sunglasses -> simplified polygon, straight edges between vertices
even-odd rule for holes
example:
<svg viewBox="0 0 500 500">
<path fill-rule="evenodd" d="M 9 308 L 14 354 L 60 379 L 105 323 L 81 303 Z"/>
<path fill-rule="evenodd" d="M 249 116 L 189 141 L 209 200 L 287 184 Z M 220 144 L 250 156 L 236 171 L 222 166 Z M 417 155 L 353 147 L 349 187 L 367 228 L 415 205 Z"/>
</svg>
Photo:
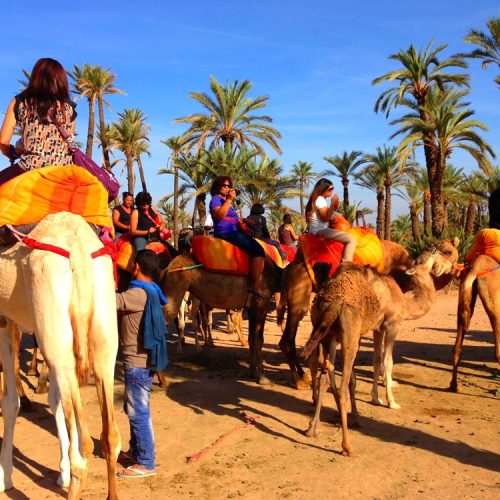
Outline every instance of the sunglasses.
<svg viewBox="0 0 500 500">
<path fill-rule="evenodd" d="M 233 187 L 229 184 L 222 184 L 221 187 L 226 187 L 230 188 Z"/>
</svg>

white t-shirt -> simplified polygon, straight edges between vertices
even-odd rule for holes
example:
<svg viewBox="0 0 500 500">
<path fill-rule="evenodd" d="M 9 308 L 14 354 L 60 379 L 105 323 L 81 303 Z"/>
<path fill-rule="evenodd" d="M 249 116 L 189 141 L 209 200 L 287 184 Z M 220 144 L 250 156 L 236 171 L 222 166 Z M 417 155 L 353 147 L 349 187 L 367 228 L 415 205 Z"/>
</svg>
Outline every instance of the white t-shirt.
<svg viewBox="0 0 500 500">
<path fill-rule="evenodd" d="M 326 199 L 322 196 L 318 196 L 315 202 L 314 208 L 309 221 L 309 234 L 316 234 L 323 229 L 328 228 L 329 223 L 327 220 L 326 222 L 321 219 L 318 213 L 318 209 L 324 208 L 328 207 Z"/>
</svg>

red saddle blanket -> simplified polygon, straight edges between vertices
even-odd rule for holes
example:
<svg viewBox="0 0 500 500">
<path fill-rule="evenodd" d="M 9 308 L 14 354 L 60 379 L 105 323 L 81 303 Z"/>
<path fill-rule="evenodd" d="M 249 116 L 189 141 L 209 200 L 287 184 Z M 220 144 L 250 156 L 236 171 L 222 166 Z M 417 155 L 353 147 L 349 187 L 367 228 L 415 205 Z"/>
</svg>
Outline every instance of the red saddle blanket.
<svg viewBox="0 0 500 500">
<path fill-rule="evenodd" d="M 194 236 L 192 240 L 192 254 L 197 261 L 202 264 L 208 271 L 239 276 L 248 276 L 250 271 L 250 256 L 242 250 L 234 245 L 222 239 L 209 236 Z M 283 263 L 278 251 L 275 247 L 257 239 L 255 240 L 263 247 L 267 254 L 278 267 L 283 267 Z"/>
<path fill-rule="evenodd" d="M 314 276 L 313 267 L 316 262 L 327 262 L 332 264 L 330 275 L 332 277 L 339 265 L 342 258 L 344 244 L 337 241 L 306 233 L 300 236 L 299 242 L 307 270 L 312 282 L 316 284 Z M 358 264 L 371 266 L 379 271 L 383 270 L 384 263 L 382 249 L 379 238 L 372 229 L 365 227 L 352 227 L 347 231 L 356 237 L 357 243 L 353 261 Z"/>
<path fill-rule="evenodd" d="M 132 273 L 134 265 L 135 255 L 135 250 L 131 240 L 131 235 L 127 233 L 118 238 L 116 245 L 117 246 L 116 263 L 117 267 Z M 156 254 L 169 253 L 168 249 L 162 242 L 152 242 L 147 245 L 147 249 L 153 250 Z"/>
</svg>

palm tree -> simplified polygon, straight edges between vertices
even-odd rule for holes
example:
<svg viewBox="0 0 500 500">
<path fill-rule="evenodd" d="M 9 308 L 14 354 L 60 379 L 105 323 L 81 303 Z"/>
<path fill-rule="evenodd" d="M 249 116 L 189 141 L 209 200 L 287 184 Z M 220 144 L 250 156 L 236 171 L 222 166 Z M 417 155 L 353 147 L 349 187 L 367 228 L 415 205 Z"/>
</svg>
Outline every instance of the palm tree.
<svg viewBox="0 0 500 500">
<path fill-rule="evenodd" d="M 462 57 L 481 59 L 483 68 L 487 68 L 491 63 L 496 64 L 500 69 L 500 17 L 491 17 L 486 23 L 489 33 L 474 29 L 470 30 L 464 40 L 479 47 L 469 53 L 461 54 Z M 495 78 L 495 81 L 500 89 L 500 75 Z"/>
<path fill-rule="evenodd" d="M 173 136 L 165 140 L 161 141 L 164 144 L 171 150 L 168 163 L 174 170 L 174 182 L 173 205 L 173 228 L 174 246 L 177 247 L 178 241 L 179 201 L 179 172 L 177 162 L 182 152 L 182 148 L 184 147 L 184 143 L 179 136 Z"/>
<path fill-rule="evenodd" d="M 312 171 L 313 167 L 312 163 L 307 162 L 303 161 L 298 161 L 296 164 L 292 165 L 291 173 L 296 180 L 298 187 L 300 190 L 299 198 L 300 202 L 300 212 L 303 217 L 305 217 L 305 208 L 304 201 L 305 191 L 309 186 L 312 180 L 313 180 L 318 176 Z"/>
<path fill-rule="evenodd" d="M 349 177 L 353 176 L 357 169 L 365 162 L 365 158 L 363 156 L 363 152 L 354 150 L 352 152 L 344 151 L 341 156 L 336 155 L 334 156 L 328 156 L 324 157 L 324 160 L 331 164 L 336 170 L 326 170 L 321 173 L 320 176 L 336 176 L 340 178 L 343 186 L 343 202 L 344 206 L 349 206 Z"/>
<path fill-rule="evenodd" d="M 409 177 L 404 185 L 406 192 L 404 196 L 405 200 L 408 202 L 410 213 L 410 219 L 412 236 L 415 243 L 418 243 L 420 239 L 420 231 L 419 214 L 422 210 L 423 206 L 422 199 L 422 191 L 419 185 L 413 181 L 412 177 Z"/>
<path fill-rule="evenodd" d="M 133 164 L 141 154 L 148 152 L 149 145 L 148 144 L 149 140 L 147 136 L 150 127 L 138 121 L 133 120 L 138 110 L 125 110 L 118 114 L 119 121 L 113 123 L 110 132 L 110 139 L 111 143 L 109 147 L 113 149 L 115 148 L 123 152 L 126 158 L 128 189 L 129 192 L 134 192 L 134 183 Z"/>
<path fill-rule="evenodd" d="M 425 144 L 428 137 L 432 137 L 432 146 L 428 149 L 432 154 L 431 174 L 427 169 L 431 194 L 432 224 L 432 232 L 434 236 L 439 236 L 443 229 L 444 218 L 442 190 L 447 161 L 454 149 L 462 149 L 468 152 L 476 161 L 482 170 L 487 173 L 492 169 L 489 156 L 494 157 L 495 153 L 474 129 L 487 130 L 486 126 L 480 120 L 470 119 L 474 112 L 466 107 L 468 103 L 461 101 L 468 91 L 444 88 L 443 90 L 435 88 L 428 93 L 426 106 L 422 106 L 391 122 L 391 125 L 399 125 L 400 129 L 390 137 L 405 135 L 398 148 L 398 152 L 403 161 L 414 153 L 415 149 L 419 146 L 429 147 Z M 422 117 L 422 111 L 425 115 L 425 121 Z"/>
<path fill-rule="evenodd" d="M 379 238 L 383 239 L 385 234 L 385 214 L 384 191 L 384 183 L 385 177 L 382 171 L 365 167 L 362 171 L 355 174 L 355 184 L 368 189 L 376 193 L 377 203 L 376 232 Z"/>
<path fill-rule="evenodd" d="M 385 230 L 383 238 L 387 240 L 391 240 L 391 220 L 392 198 L 391 190 L 393 186 L 402 186 L 404 182 L 403 175 L 405 165 L 400 163 L 397 153 L 397 148 L 384 145 L 383 148 L 377 147 L 375 154 L 369 154 L 365 155 L 364 160 L 367 164 L 364 170 L 372 170 L 382 177 L 385 191 L 385 205 L 384 209 L 385 219 L 384 224 Z"/>
<path fill-rule="evenodd" d="M 105 95 L 118 94 L 125 94 L 125 92 L 115 87 L 114 83 L 116 75 L 111 73 L 110 68 L 103 68 L 99 65 L 93 65 L 85 64 L 81 67 L 75 65 L 72 71 L 68 71 L 69 76 L 74 80 L 73 91 L 80 96 L 87 98 L 89 105 L 89 121 L 87 139 L 86 153 L 90 158 L 92 155 L 92 151 L 95 123 L 95 103 L 97 100 L 99 119 L 99 126 L 100 130 L 105 130 L 104 105 L 111 109 L 111 107 L 105 99 Z M 110 170 L 109 150 L 107 142 L 101 142 L 104 160 L 104 166 Z M 101 141 L 106 141 L 106 134 L 101 135 Z"/>
<path fill-rule="evenodd" d="M 407 50 L 401 50 L 396 54 L 391 55 L 390 58 L 400 63 L 402 67 L 374 79 L 372 83 L 374 85 L 384 82 L 397 82 L 396 86 L 384 91 L 377 100 L 374 108 L 375 112 L 385 112 L 387 118 L 394 107 L 401 106 L 409 107 L 418 114 L 422 122 L 427 123 L 430 119 L 428 115 L 428 97 L 434 88 L 442 89 L 448 84 L 459 86 L 469 86 L 469 75 L 462 73 L 450 73 L 445 70 L 449 68 L 466 68 L 467 64 L 460 55 L 456 55 L 442 61 L 438 57 L 447 46 L 443 44 L 434 49 L 432 40 L 424 50 L 417 51 L 412 44 Z M 444 169 L 440 170 L 434 156 L 437 145 L 437 139 L 431 131 L 426 130 L 420 139 L 424 150 L 427 173 L 431 190 L 432 229 L 434 236 L 439 236 L 442 224 L 442 201 L 440 195 L 441 185 Z"/>
<path fill-rule="evenodd" d="M 269 96 L 260 96 L 254 99 L 247 96 L 252 87 L 252 83 L 247 80 L 240 82 L 236 81 L 222 85 L 212 76 L 209 81 L 213 97 L 203 92 L 193 92 L 188 95 L 205 108 L 205 112 L 200 112 L 187 116 L 175 119 L 174 123 L 188 124 L 189 128 L 183 136 L 188 150 L 196 147 L 197 154 L 206 147 L 207 140 L 211 139 L 210 147 L 217 146 L 221 140 L 224 145 L 233 145 L 244 146 L 248 144 L 262 154 L 264 153 L 260 140 L 268 144 L 277 152 L 281 154 L 277 141 L 282 136 L 276 129 L 269 125 L 273 121 L 269 116 L 251 114 L 255 111 L 265 107 Z"/>
<path fill-rule="evenodd" d="M 191 154 L 182 154 L 177 159 L 176 163 L 181 183 L 178 193 L 181 200 L 179 205 L 180 209 L 184 209 L 189 201 L 195 199 L 191 223 L 194 228 L 197 216 L 202 227 L 204 226 L 206 215 L 206 196 L 210 189 L 213 179 L 218 175 L 199 158 Z M 158 174 L 166 174 L 175 175 L 175 169 L 171 166 L 164 169 L 159 169 Z M 167 201 L 174 195 L 172 194 L 163 197 L 161 201 Z"/>
</svg>

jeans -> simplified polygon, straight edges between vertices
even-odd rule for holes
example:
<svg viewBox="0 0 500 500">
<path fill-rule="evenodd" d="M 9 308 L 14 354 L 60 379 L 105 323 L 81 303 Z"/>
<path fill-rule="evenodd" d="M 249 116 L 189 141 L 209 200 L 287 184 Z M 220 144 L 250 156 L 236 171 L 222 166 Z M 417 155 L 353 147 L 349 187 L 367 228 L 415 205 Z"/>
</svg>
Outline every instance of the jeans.
<svg viewBox="0 0 500 500">
<path fill-rule="evenodd" d="M 136 252 L 140 250 L 146 249 L 146 248 L 148 242 L 146 238 L 145 237 L 137 236 L 133 238 L 133 244 L 135 248 Z"/>
<path fill-rule="evenodd" d="M 357 242 L 356 238 L 352 235 L 346 232 L 340 230 L 329 228 L 324 228 L 317 233 L 317 235 L 327 239 L 335 240 L 341 242 L 345 244 L 343 251 L 343 257 L 342 262 L 352 262 Z"/>
<path fill-rule="evenodd" d="M 130 452 L 137 459 L 137 463 L 147 469 L 155 469 L 155 451 L 153 427 L 150 412 L 150 395 L 154 371 L 147 368 L 138 368 L 125 365 L 125 378 L 124 409 L 129 419 L 130 429 Z"/>
</svg>

